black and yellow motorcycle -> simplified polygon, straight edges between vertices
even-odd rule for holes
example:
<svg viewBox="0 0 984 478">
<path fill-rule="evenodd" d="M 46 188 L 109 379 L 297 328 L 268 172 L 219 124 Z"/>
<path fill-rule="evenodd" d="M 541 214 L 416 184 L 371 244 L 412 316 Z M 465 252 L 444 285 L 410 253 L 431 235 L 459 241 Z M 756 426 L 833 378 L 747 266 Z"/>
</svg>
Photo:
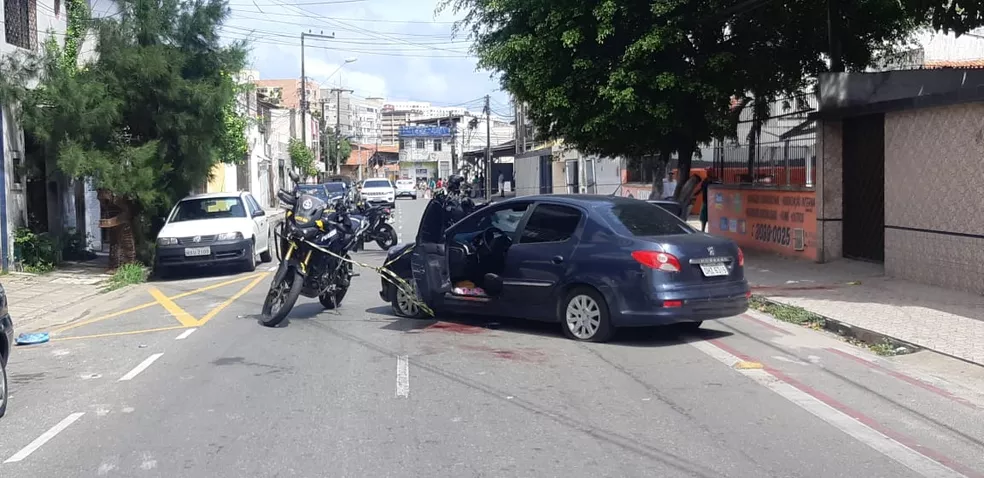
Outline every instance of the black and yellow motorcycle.
<svg viewBox="0 0 984 478">
<path fill-rule="evenodd" d="M 288 208 L 285 219 L 276 234 L 277 256 L 280 263 L 262 307 L 261 324 L 272 327 L 278 325 L 287 317 L 300 295 L 313 298 L 317 297 L 326 309 L 336 309 L 346 294 L 354 274 L 349 252 L 355 248 L 366 227 L 364 218 L 350 213 L 352 207 L 350 198 L 339 199 L 331 206 L 323 200 L 309 194 L 301 194 L 295 185 L 294 191 L 279 190 L 278 197 Z M 291 178 L 296 184 L 300 177 L 291 171 Z"/>
</svg>

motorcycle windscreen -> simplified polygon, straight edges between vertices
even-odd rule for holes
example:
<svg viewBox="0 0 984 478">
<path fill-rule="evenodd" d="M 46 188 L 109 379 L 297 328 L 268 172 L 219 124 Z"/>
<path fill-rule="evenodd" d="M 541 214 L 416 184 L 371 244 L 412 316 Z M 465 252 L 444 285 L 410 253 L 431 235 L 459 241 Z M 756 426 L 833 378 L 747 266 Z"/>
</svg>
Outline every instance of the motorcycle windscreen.
<svg viewBox="0 0 984 478">
<path fill-rule="evenodd" d="M 417 243 L 411 255 L 411 269 L 415 288 L 419 299 L 433 309 L 438 299 L 451 290 L 451 285 L 445 244 L 433 243 Z"/>
</svg>

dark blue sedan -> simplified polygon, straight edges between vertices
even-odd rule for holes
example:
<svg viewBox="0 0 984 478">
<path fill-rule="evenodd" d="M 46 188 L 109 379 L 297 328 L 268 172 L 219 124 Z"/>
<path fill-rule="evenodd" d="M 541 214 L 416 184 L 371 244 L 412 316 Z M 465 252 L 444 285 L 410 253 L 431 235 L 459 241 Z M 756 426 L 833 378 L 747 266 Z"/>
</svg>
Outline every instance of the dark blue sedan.
<svg viewBox="0 0 984 478">
<path fill-rule="evenodd" d="M 427 207 L 415 243 L 391 248 L 388 253 L 389 268 L 413 285 L 417 297 L 438 313 L 468 313 L 561 322 L 564 334 L 573 339 L 600 342 L 609 339 L 616 328 L 678 324 L 697 329 L 703 321 L 738 315 L 747 310 L 750 290 L 744 276 L 742 251 L 732 240 L 701 233 L 662 207 L 636 199 L 588 195 L 545 195 L 514 198 L 484 207 L 441 232 L 441 221 L 428 217 L 441 211 Z M 412 297 L 383 280 L 380 296 L 391 303 L 398 316 L 422 317 Z"/>
</svg>

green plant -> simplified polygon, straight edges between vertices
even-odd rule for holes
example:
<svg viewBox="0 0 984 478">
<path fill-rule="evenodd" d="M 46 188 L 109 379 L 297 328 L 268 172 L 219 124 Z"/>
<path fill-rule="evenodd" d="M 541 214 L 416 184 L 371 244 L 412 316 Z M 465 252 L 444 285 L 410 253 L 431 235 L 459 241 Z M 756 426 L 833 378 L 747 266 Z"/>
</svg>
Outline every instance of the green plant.
<svg viewBox="0 0 984 478">
<path fill-rule="evenodd" d="M 771 315 L 779 320 L 816 329 L 822 329 L 825 324 L 825 319 L 821 316 L 800 307 L 783 304 L 769 301 L 757 296 L 753 296 L 749 302 L 749 306 L 754 309 Z"/>
<path fill-rule="evenodd" d="M 316 176 L 318 172 L 314 162 L 314 155 L 308 147 L 301 141 L 297 139 L 290 139 L 288 146 L 288 153 L 293 167 L 298 168 L 301 174 L 305 177 L 309 177 Z"/>
<path fill-rule="evenodd" d="M 129 285 L 138 284 L 144 282 L 148 275 L 148 270 L 142 265 L 138 263 L 130 263 L 119 266 L 109 280 L 107 285 L 104 291 L 106 292 L 118 289 Z"/>
<path fill-rule="evenodd" d="M 47 234 L 37 234 L 27 228 L 18 228 L 14 233 L 15 256 L 25 272 L 46 273 L 52 271 L 54 267 L 60 260 L 60 249 L 56 241 Z"/>
</svg>

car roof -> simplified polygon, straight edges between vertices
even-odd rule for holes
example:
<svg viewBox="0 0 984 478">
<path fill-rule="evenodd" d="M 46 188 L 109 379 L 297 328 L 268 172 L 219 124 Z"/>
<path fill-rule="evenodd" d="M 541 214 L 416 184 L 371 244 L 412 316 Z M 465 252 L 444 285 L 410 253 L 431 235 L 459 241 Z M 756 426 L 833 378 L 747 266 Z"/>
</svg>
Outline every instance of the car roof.
<svg viewBox="0 0 984 478">
<path fill-rule="evenodd" d="M 210 199 L 233 198 L 240 198 L 246 191 L 239 191 L 237 192 L 224 192 L 204 193 L 200 194 L 190 195 L 182 199 L 181 201 L 199 199 Z"/>
<path fill-rule="evenodd" d="M 606 195 L 572 194 L 546 194 L 540 195 L 523 196 L 512 198 L 505 201 L 498 202 L 495 204 L 503 204 L 512 202 L 525 201 L 543 202 L 550 203 L 572 205 L 576 205 L 588 208 L 593 208 L 607 205 L 628 204 L 634 204 L 641 201 L 637 199 Z"/>
</svg>

